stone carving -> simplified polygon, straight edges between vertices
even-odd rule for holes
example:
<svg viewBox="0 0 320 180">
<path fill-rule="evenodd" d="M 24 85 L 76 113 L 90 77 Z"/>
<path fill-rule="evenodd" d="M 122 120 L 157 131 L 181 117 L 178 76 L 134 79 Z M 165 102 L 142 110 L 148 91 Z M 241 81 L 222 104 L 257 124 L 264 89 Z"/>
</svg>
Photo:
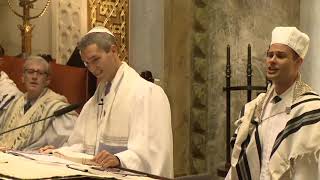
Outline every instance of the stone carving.
<svg viewBox="0 0 320 180">
<path fill-rule="evenodd" d="M 81 21 L 82 13 L 82 8 L 83 4 L 79 3 L 79 0 L 61 0 L 54 3 L 55 7 L 53 11 L 57 15 L 52 17 L 57 19 L 52 21 L 54 22 L 53 29 L 53 39 L 56 39 L 57 43 L 53 45 L 54 50 L 57 61 L 61 64 L 66 64 L 66 63 L 74 50 L 83 33 L 85 33 L 81 29 L 82 26 Z"/>
<path fill-rule="evenodd" d="M 208 55 L 207 48 L 208 44 L 206 40 L 205 42 L 207 32 L 206 28 L 200 23 L 203 19 L 203 17 L 198 15 L 201 11 L 206 11 L 206 2 L 199 0 L 194 2 L 195 8 L 194 22 L 193 31 L 193 45 L 192 70 L 193 78 L 191 87 L 192 89 L 192 107 L 190 123 L 191 123 L 191 143 L 190 147 L 191 151 L 191 173 L 194 174 L 203 173 L 207 172 L 207 159 L 206 155 L 207 137 L 208 108 L 208 87 L 207 83 L 208 63 Z"/>
</svg>

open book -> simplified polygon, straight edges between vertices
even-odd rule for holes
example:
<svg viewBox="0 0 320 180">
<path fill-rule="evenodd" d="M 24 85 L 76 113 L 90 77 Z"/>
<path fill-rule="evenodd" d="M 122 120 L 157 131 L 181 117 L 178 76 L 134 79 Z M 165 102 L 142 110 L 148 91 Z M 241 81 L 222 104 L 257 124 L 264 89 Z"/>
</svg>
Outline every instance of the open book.
<svg viewBox="0 0 320 180">
<path fill-rule="evenodd" d="M 63 159 L 68 160 L 73 162 L 82 164 L 87 165 L 94 166 L 98 166 L 98 164 L 92 161 L 93 157 L 92 155 L 87 154 L 78 152 L 74 152 L 64 149 L 56 149 L 52 151 L 53 156 Z"/>
<path fill-rule="evenodd" d="M 70 149 L 65 149 L 62 148 L 53 150 L 52 154 L 42 154 L 37 152 L 29 151 L 31 152 L 22 151 L 18 151 L 10 150 L 5 153 L 0 152 L 0 173 L 0 177 L 2 173 L 11 177 L 18 177 L 21 179 L 31 179 L 38 178 L 36 179 L 64 176 L 62 177 L 81 175 L 109 178 L 124 179 L 137 180 L 146 179 L 151 179 L 153 178 L 148 178 L 146 173 L 142 173 L 137 171 L 124 168 L 121 167 L 117 168 L 103 168 L 94 162 L 92 160 L 94 156 L 77 152 L 70 151 Z M 33 173 L 29 173 L 33 170 L 39 168 L 44 169 Z M 22 170 L 25 168 L 15 168 L 22 166 L 27 166 L 29 170 Z M 8 164 L 13 169 L 8 170 Z M 70 169 L 75 170 L 77 171 L 70 171 Z M 12 165 L 14 161 L 16 164 Z M 52 167 L 54 167 L 54 171 L 53 172 Z M 30 168 L 34 166 L 36 168 Z"/>
<path fill-rule="evenodd" d="M 10 179 L 41 179 L 62 178 L 78 178 L 82 179 L 87 178 L 97 178 L 127 180 L 150 180 L 145 175 L 135 174 L 129 172 L 118 170 L 119 171 L 104 170 L 106 169 L 101 170 L 96 168 L 91 168 L 97 166 L 90 166 L 77 163 L 73 163 L 69 160 L 59 158 L 52 155 L 44 154 L 40 154 L 36 152 L 8 151 L 6 153 L 0 152 L 0 178 L 7 177 Z M 81 153 L 67 152 L 70 156 L 63 155 L 64 158 L 68 157 L 79 162 L 86 162 L 87 159 L 89 163 L 92 156 L 88 155 L 84 155 Z M 57 153 L 54 154 L 59 155 Z"/>
</svg>

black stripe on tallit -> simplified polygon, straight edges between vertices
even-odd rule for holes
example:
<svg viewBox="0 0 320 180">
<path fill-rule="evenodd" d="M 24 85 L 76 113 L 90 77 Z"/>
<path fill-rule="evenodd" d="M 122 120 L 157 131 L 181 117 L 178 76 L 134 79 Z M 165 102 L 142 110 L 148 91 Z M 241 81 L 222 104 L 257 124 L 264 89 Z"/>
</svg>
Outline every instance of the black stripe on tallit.
<svg viewBox="0 0 320 180">
<path fill-rule="evenodd" d="M 241 145 L 241 150 L 240 152 L 238 161 L 236 165 L 236 170 L 238 175 L 238 179 L 241 180 L 252 180 L 250 169 L 246 153 L 246 149 L 249 143 L 250 143 L 251 137 L 249 134 L 247 137 Z M 258 122 L 254 121 L 255 117 L 253 115 L 250 121 L 256 128 L 258 126 Z M 244 106 L 241 113 L 240 113 L 242 117 L 244 115 L 245 107 L 246 106 Z M 259 142 L 260 144 L 260 141 Z M 260 162 L 260 159 L 259 160 Z"/>
<path fill-rule="evenodd" d="M 256 125 L 255 138 L 257 150 L 259 158 L 259 163 L 261 168 L 262 162 L 262 148 L 259 136 L 258 125 Z"/>
<path fill-rule="evenodd" d="M 250 180 L 252 179 L 251 176 L 250 170 L 247 158 L 246 154 L 244 154 L 243 162 L 244 164 L 246 175 L 247 179 Z"/>
<path fill-rule="evenodd" d="M 302 96 L 310 95 L 319 96 L 319 95 L 313 92 L 307 92 L 301 95 Z"/>
<path fill-rule="evenodd" d="M 238 177 L 239 180 L 243 180 L 242 175 L 242 173 L 240 169 L 240 167 L 237 163 L 236 168 L 236 169 Z"/>
<path fill-rule="evenodd" d="M 291 110 L 292 109 L 298 106 L 299 105 L 300 105 L 307 102 L 314 101 L 320 101 L 320 98 L 316 97 L 317 98 L 312 98 L 301 101 L 296 103 L 291 106 Z"/>
<path fill-rule="evenodd" d="M 270 157 L 271 158 L 274 153 L 280 145 L 282 141 L 290 135 L 296 132 L 304 126 L 317 123 L 320 121 L 320 109 L 318 109 L 304 113 L 303 114 L 288 121 L 287 125 L 286 126 L 278 135 L 275 141 Z"/>
<path fill-rule="evenodd" d="M 244 154 L 245 154 L 246 149 L 248 144 L 249 144 L 251 137 L 248 135 L 246 139 L 242 144 L 241 147 L 241 151 L 239 155 L 239 158 L 240 160 L 243 155 Z"/>
<path fill-rule="evenodd" d="M 242 143 L 241 147 L 241 151 L 239 157 L 238 164 L 237 162 L 236 169 L 238 174 L 239 180 L 241 179 L 246 180 L 251 180 L 250 168 L 249 167 L 246 154 L 246 149 L 250 141 L 251 137 L 249 136 L 247 136 L 246 140 Z"/>
<path fill-rule="evenodd" d="M 5 96 L 4 94 L 1 101 L 3 101 L 8 95 L 9 94 L 5 94 Z"/>
<path fill-rule="evenodd" d="M 251 176 L 250 170 L 247 158 L 246 153 L 244 153 L 240 160 L 238 162 L 236 166 L 237 173 L 238 175 L 238 179 L 241 180 L 250 180 L 252 179 Z"/>
<path fill-rule="evenodd" d="M 3 106 L 0 107 L 0 110 L 3 110 L 10 102 L 14 100 L 15 96 L 11 96 L 3 105 Z M 4 98 L 7 96 L 6 94 Z"/>
<path fill-rule="evenodd" d="M 230 142 L 231 149 L 235 148 L 234 147 L 234 145 L 236 140 L 237 134 L 235 134 L 231 137 Z"/>
</svg>

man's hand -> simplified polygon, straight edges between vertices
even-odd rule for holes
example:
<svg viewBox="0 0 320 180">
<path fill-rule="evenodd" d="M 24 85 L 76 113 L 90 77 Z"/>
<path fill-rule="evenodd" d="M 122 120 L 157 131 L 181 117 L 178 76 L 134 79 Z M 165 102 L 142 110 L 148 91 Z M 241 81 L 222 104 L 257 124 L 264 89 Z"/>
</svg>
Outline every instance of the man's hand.
<svg viewBox="0 0 320 180">
<path fill-rule="evenodd" d="M 0 146 L 0 152 L 5 152 L 11 149 L 8 148 L 3 146 L 2 146 Z"/>
<path fill-rule="evenodd" d="M 48 154 L 53 152 L 52 151 L 56 148 L 55 147 L 51 145 L 46 145 L 48 146 L 45 146 L 39 149 L 39 152 L 44 154 Z"/>
<path fill-rule="evenodd" d="M 93 161 L 97 163 L 103 167 L 104 168 L 114 167 L 118 167 L 120 166 L 120 162 L 118 158 L 114 155 L 104 150 L 100 152 L 93 158 L 92 162 Z"/>
</svg>

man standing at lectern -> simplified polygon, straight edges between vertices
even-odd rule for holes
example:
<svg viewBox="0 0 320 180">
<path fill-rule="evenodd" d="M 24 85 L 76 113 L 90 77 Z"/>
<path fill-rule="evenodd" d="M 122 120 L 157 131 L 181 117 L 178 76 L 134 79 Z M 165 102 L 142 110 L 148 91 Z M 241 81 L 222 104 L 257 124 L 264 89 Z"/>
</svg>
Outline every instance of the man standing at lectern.
<svg viewBox="0 0 320 180">
<path fill-rule="evenodd" d="M 27 92 L 22 94 L 4 72 L 1 72 L 0 83 L 0 102 L 1 106 L 0 113 L 0 132 L 8 131 L 19 126 L 45 118 L 53 114 L 55 111 L 60 109 L 69 105 L 65 97 L 54 92 L 47 87 L 50 82 L 50 76 L 51 72 L 49 63 L 41 57 L 37 56 L 29 56 L 24 63 L 22 81 Z M 65 143 L 73 129 L 75 119 L 77 118 L 77 113 L 74 111 L 58 117 L 53 117 L 44 121 L 33 124 L 32 125 L 9 132 L 0 136 L 0 147 L 18 150 L 34 150 L 49 144 L 52 144 L 58 147 L 63 145 Z"/>
<path fill-rule="evenodd" d="M 267 68 L 267 78 L 272 81 L 272 85 L 268 88 L 267 92 L 260 95 L 252 101 L 246 104 L 242 117 L 237 121 L 238 127 L 236 133 L 236 137 L 231 160 L 231 167 L 226 179 L 239 180 L 237 179 L 268 180 L 290 179 L 295 180 L 320 179 L 320 163 L 319 159 L 320 141 L 320 97 L 311 88 L 301 80 L 301 76 L 299 72 L 301 66 L 307 53 L 309 44 L 309 36 L 300 31 L 295 27 L 276 27 L 272 32 L 272 40 L 269 48 L 267 52 L 266 62 Z"/>
<path fill-rule="evenodd" d="M 171 124 L 171 115 L 169 102 L 162 88 L 141 78 L 139 74 L 118 57 L 118 48 L 113 34 L 107 29 L 103 27 L 95 27 L 81 39 L 78 45 L 82 59 L 89 70 L 97 77 L 99 84 L 93 97 L 84 106 L 75 126 L 74 130 L 68 141 L 69 147 L 63 147 L 63 148 L 95 155 L 93 160 L 104 167 L 122 167 L 166 177 L 173 177 L 173 144 Z"/>
</svg>

